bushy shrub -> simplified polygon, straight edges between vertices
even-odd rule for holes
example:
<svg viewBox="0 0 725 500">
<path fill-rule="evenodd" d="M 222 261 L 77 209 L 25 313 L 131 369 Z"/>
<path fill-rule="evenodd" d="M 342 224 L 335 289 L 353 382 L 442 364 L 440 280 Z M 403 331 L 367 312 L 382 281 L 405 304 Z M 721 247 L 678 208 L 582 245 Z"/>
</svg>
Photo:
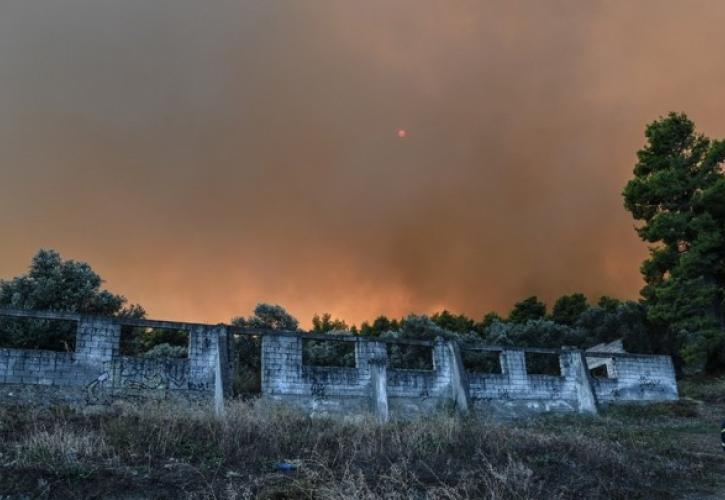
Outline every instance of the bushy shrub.
<svg viewBox="0 0 725 500">
<path fill-rule="evenodd" d="M 441 327 L 426 315 L 409 315 L 401 321 L 399 330 L 385 332 L 381 337 L 386 339 L 421 340 L 434 341 L 439 338 L 445 340 L 455 340 L 463 342 L 481 341 L 477 334 L 473 332 L 466 333 L 454 332 Z M 428 370 L 433 368 L 430 348 L 425 346 L 403 345 L 390 344 L 388 348 L 388 363 L 392 368 L 413 369 L 424 369 Z"/>
<path fill-rule="evenodd" d="M 576 327 L 582 330 L 586 337 L 586 348 L 599 343 L 608 342 L 621 338 L 626 351 L 640 353 L 649 353 L 653 351 L 653 345 L 651 333 L 651 328 L 646 319 L 646 311 L 643 305 L 629 301 L 627 302 L 605 302 L 598 307 L 592 307 L 582 313 L 576 323 Z"/>
<path fill-rule="evenodd" d="M 189 336 L 188 331 L 163 328 L 129 327 L 124 326 L 121 331 L 120 350 L 121 354 L 131 356 L 144 356 L 157 357 L 161 356 L 176 357 L 186 357 L 188 348 Z M 158 346 L 168 346 L 166 347 L 161 347 L 160 350 L 154 351 Z M 149 354 L 151 351 L 165 354 Z M 175 350 L 168 350 L 173 347 Z"/>
<path fill-rule="evenodd" d="M 346 367 L 355 367 L 355 343 L 343 341 L 330 341 L 310 339 L 303 339 L 303 364 L 319 366 Z M 331 336 L 348 336 L 353 335 L 350 331 L 342 330 L 330 330 L 325 333 Z"/>
<path fill-rule="evenodd" d="M 129 317 L 142 317 L 146 314 L 142 307 L 135 305 L 126 307 L 126 298 L 102 289 L 103 280 L 87 263 L 73 260 L 63 260 L 57 251 L 41 249 L 34 257 L 27 273 L 10 280 L 0 280 L 0 307 L 18 309 L 46 310 L 99 315 Z M 3 318 L 0 321 L 0 345 L 6 347 L 27 348 L 72 351 L 75 343 L 76 323 L 42 320 L 22 320 Z"/>
<path fill-rule="evenodd" d="M 521 323 L 503 322 L 494 320 L 485 331 L 485 341 L 490 344 L 501 346 L 534 347 L 544 347 L 559 348 L 563 346 L 574 347 L 585 347 L 589 342 L 586 332 L 580 328 L 559 324 L 547 319 L 537 319 Z"/>
<path fill-rule="evenodd" d="M 279 305 L 260 303 L 255 307 L 253 315 L 247 318 L 241 317 L 236 317 L 232 319 L 232 324 L 236 326 L 254 328 L 275 330 L 296 331 L 299 324 L 297 319 L 287 312 L 285 308 Z"/>
<path fill-rule="evenodd" d="M 144 357 L 155 358 L 183 358 L 187 357 L 187 347 L 185 346 L 172 345 L 167 343 L 163 343 L 156 345 L 148 351 L 143 354 Z"/>
</svg>

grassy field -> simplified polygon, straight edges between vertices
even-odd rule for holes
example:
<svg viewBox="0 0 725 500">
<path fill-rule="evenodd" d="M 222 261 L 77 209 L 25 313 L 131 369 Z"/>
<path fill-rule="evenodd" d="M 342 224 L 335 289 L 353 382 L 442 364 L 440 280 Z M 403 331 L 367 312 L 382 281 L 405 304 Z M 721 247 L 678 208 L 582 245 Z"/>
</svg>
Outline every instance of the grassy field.
<svg viewBox="0 0 725 500">
<path fill-rule="evenodd" d="M 31 498 L 381 498 L 725 498 L 725 453 L 721 450 L 719 424 L 725 416 L 725 379 L 691 380 L 682 384 L 683 399 L 677 403 L 618 407 L 603 412 L 599 417 L 549 416 L 511 422 L 491 422 L 440 415 L 420 421 L 377 424 L 371 421 L 351 422 L 308 418 L 288 409 L 252 402 L 234 402 L 228 405 L 225 420 L 216 420 L 206 408 L 190 409 L 157 404 L 138 408 L 120 405 L 108 414 L 84 415 L 64 408 L 42 409 L 6 408 L 0 410 L 0 496 Z M 297 466 L 296 471 L 279 472 L 276 465 L 284 460 Z"/>
</svg>

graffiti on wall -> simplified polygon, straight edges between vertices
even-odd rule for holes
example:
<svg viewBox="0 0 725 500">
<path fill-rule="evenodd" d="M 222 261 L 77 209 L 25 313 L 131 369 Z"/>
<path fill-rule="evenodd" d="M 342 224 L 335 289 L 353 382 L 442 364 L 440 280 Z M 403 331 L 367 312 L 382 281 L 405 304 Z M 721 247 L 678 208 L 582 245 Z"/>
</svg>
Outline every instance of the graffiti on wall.
<svg viewBox="0 0 725 500">
<path fill-rule="evenodd" d="M 319 381 L 314 381 L 311 386 L 311 394 L 314 399 L 326 399 L 326 387 L 324 383 Z"/>
<path fill-rule="evenodd" d="M 149 360 L 126 357 L 116 361 L 114 368 L 114 386 L 122 388 L 145 390 L 176 390 L 189 389 L 189 366 L 187 360 L 165 360 L 159 359 Z"/>
</svg>

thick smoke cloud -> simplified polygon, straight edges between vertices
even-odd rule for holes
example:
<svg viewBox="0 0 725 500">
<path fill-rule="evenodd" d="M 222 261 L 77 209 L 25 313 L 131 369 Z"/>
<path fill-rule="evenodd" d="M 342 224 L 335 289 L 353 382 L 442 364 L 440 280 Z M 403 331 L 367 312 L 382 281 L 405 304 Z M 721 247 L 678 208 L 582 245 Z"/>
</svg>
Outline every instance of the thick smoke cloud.
<svg viewBox="0 0 725 500">
<path fill-rule="evenodd" d="M 505 313 L 517 299 L 535 293 L 549 300 L 571 291 L 635 298 L 641 283 L 637 267 L 646 254 L 619 196 L 632 168 L 645 124 L 670 110 L 686 110 L 707 135 L 725 137 L 725 37 L 721 34 L 725 8 L 721 2 L 425 2 L 417 1 L 315 2 L 8 0 L 0 4 L 0 277 L 20 274 L 38 247 L 55 247 L 66 257 L 89 261 L 108 281 L 107 287 L 145 305 L 153 317 L 216 322 L 249 312 L 257 301 L 281 303 L 306 323 L 314 312 L 329 312 L 356 322 L 381 314 L 396 315 L 447 308 L 480 317 L 492 308 Z M 397 138 L 398 127 L 409 131 L 406 139 Z"/>
</svg>

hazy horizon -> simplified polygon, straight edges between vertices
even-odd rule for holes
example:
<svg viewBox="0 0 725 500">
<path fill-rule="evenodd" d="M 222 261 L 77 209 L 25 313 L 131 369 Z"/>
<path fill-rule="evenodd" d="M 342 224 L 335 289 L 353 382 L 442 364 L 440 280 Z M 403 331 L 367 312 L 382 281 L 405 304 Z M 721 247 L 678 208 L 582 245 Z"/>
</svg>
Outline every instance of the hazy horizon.
<svg viewBox="0 0 725 500">
<path fill-rule="evenodd" d="M 326 312 L 356 324 L 383 314 L 393 317 L 449 309 L 479 319 L 491 309 L 506 314 L 515 302 L 535 294 L 551 305 L 558 296 L 572 292 L 635 299 L 642 284 L 638 266 L 648 253 L 622 203 L 621 191 L 630 177 L 646 124 L 671 111 L 685 111 L 705 135 L 725 138 L 724 3 L 711 1 L 568 2 L 472 2 L 370 1 L 254 2 L 10 0 L 0 4 L 0 280 L 23 274 L 39 247 L 57 249 L 64 258 L 86 261 L 106 280 L 106 288 L 146 307 L 149 317 L 214 323 L 250 313 L 257 302 L 281 303 L 307 327 L 313 314 Z"/>
</svg>

